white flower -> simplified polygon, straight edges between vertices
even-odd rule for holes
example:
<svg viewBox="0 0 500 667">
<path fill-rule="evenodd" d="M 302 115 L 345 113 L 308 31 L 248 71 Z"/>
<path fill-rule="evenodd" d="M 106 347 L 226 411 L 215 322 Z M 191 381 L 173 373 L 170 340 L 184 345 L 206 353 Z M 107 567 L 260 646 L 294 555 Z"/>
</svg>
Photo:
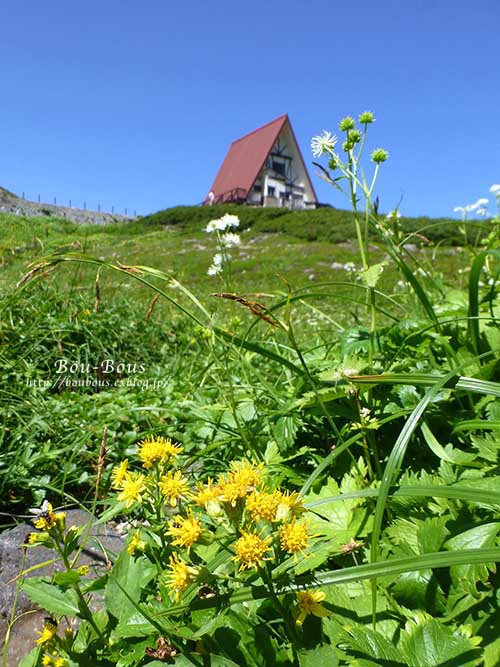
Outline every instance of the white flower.
<svg viewBox="0 0 500 667">
<path fill-rule="evenodd" d="M 230 248 L 241 244 L 241 240 L 239 235 L 231 232 L 227 232 L 221 237 L 221 241 L 224 247 Z"/>
<path fill-rule="evenodd" d="M 223 258 L 221 253 L 216 253 L 212 260 L 212 264 L 207 271 L 208 276 L 214 276 L 220 273 L 222 269 Z"/>
<path fill-rule="evenodd" d="M 466 212 L 466 207 L 464 207 L 458 206 L 454 208 L 453 211 L 458 213 L 462 213 L 462 214 Z"/>
<path fill-rule="evenodd" d="M 222 270 L 221 266 L 217 266 L 212 264 L 207 271 L 207 274 L 210 276 L 214 276 L 220 273 Z"/>
<path fill-rule="evenodd" d="M 221 230 L 227 229 L 231 227 L 239 227 L 240 221 L 238 217 L 238 216 L 231 214 L 224 214 L 220 219 L 220 223 L 223 223 L 224 227 L 221 227 Z"/>
<path fill-rule="evenodd" d="M 344 264 L 344 270 L 348 272 L 349 273 L 353 273 L 357 271 L 355 264 L 352 262 L 348 262 Z"/>
<path fill-rule="evenodd" d="M 240 223 L 238 216 L 230 214 L 224 214 L 220 219 L 213 220 L 208 223 L 206 228 L 206 232 L 220 231 L 222 232 L 229 228 L 234 227 L 238 227 Z"/>
<path fill-rule="evenodd" d="M 213 220 L 208 223 L 206 228 L 206 232 L 210 233 L 218 229 L 218 220 Z"/>
<path fill-rule="evenodd" d="M 490 190 L 488 190 L 496 196 L 499 196 L 500 194 L 500 184 L 493 184 L 490 188 Z"/>
<path fill-rule="evenodd" d="M 333 155 L 333 150 L 337 141 L 337 137 L 331 134 L 331 132 L 324 130 L 322 135 L 314 136 L 311 140 L 311 145 L 312 153 L 314 157 L 320 157 L 325 151 Z"/>
<path fill-rule="evenodd" d="M 394 218 L 398 219 L 401 218 L 401 214 L 400 214 L 399 210 L 394 210 L 392 211 L 391 211 L 387 214 L 386 219 L 391 220 Z"/>
<path fill-rule="evenodd" d="M 488 210 L 486 207 L 482 207 L 477 209 L 476 214 L 485 217 L 489 216 L 488 215 Z"/>
</svg>

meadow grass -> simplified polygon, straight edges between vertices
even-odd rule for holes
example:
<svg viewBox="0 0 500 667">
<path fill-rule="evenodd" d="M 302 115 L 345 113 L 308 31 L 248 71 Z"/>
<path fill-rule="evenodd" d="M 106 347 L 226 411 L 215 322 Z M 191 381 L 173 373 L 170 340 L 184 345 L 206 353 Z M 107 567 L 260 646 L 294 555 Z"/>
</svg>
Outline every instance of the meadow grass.
<svg viewBox="0 0 500 667">
<path fill-rule="evenodd" d="M 33 541 L 54 549 L 66 566 L 64 576 L 23 582 L 27 594 L 57 616 L 70 609 L 83 623 L 75 639 L 56 640 L 50 629 L 21 667 L 55 664 L 56 648 L 64 665 L 141 666 L 162 649 L 179 664 L 300 667 L 321 662 L 331 665 L 495 666 L 500 654 L 498 639 L 483 620 L 498 615 L 496 562 L 500 562 L 498 510 L 500 395 L 498 300 L 495 289 L 499 255 L 494 238 L 488 249 L 462 247 L 389 229 L 373 209 L 329 235 L 323 229 L 329 211 L 309 220 L 300 215 L 286 227 L 286 212 L 242 211 L 241 244 L 231 250 L 230 278 L 206 275 L 218 245 L 204 229 L 210 211 L 177 209 L 125 225 L 79 227 L 61 220 L 3 218 L 1 364 L 0 400 L 6 415 L 0 451 L 0 498 L 18 514 L 48 498 L 60 506 L 84 505 L 105 519 L 133 520 L 126 547 L 99 581 L 107 612 L 93 612 L 89 599 L 94 585 L 77 568 L 78 549 L 72 529 L 47 504 Z M 71 377 L 114 380 L 110 385 L 73 386 L 53 382 L 61 358 L 80 367 Z M 141 364 L 144 370 L 104 373 L 108 359 Z M 38 271 L 17 290 L 12 287 L 42 256 Z M 363 266 L 351 234 L 355 227 L 363 245 Z"/>
</svg>

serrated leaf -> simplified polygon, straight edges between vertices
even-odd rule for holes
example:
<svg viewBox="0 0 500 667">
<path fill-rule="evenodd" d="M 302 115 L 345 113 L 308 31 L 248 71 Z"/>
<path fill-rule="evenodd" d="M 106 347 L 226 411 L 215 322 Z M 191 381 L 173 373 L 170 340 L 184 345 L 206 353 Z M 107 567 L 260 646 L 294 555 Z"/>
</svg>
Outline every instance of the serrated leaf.
<svg viewBox="0 0 500 667">
<path fill-rule="evenodd" d="M 351 658 L 350 665 L 354 665 L 371 664 L 381 666 L 385 664 L 384 661 L 391 661 L 391 667 L 408 667 L 397 648 L 387 639 L 382 634 L 367 627 L 356 625 L 354 627 L 344 627 L 345 640 L 351 650 L 359 654 L 359 657 L 355 659 Z M 360 659 L 372 660 L 372 663 L 368 662 L 355 662 Z"/>
<path fill-rule="evenodd" d="M 79 609 L 78 596 L 74 590 L 62 590 L 57 586 L 47 581 L 47 578 L 41 577 L 31 577 L 26 579 L 22 582 L 21 587 L 26 593 L 32 601 L 39 605 L 50 613 L 57 615 L 80 616 Z"/>
<path fill-rule="evenodd" d="M 436 619 L 423 614 L 418 614 L 413 621 L 408 621 L 398 647 L 406 658 L 408 667 L 440 667 L 448 662 L 461 667 L 473 667 L 479 664 L 480 658 L 480 652 L 477 647 L 480 641 L 479 637 L 470 637 L 466 631 L 460 628 L 453 630 Z"/>
</svg>

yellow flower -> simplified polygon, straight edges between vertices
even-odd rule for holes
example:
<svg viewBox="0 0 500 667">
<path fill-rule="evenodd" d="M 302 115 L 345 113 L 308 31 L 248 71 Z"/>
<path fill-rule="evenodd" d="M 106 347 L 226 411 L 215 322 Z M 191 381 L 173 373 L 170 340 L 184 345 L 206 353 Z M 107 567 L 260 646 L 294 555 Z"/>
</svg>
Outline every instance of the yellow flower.
<svg viewBox="0 0 500 667">
<path fill-rule="evenodd" d="M 269 522 L 275 521 L 276 513 L 281 495 L 279 492 L 268 493 L 257 491 L 253 491 L 247 499 L 246 502 L 246 507 L 250 513 L 253 520 L 256 521 L 260 519 L 263 519 Z"/>
<path fill-rule="evenodd" d="M 166 575 L 166 583 L 169 589 L 170 588 L 174 595 L 173 598 L 175 602 L 179 601 L 182 594 L 196 578 L 199 572 L 200 571 L 196 568 L 188 566 L 177 554 L 173 554 L 169 560 L 169 570 Z"/>
<path fill-rule="evenodd" d="M 297 592 L 298 606 L 299 607 L 296 622 L 297 626 L 301 626 L 308 615 L 313 615 L 317 617 L 324 617 L 329 615 L 329 611 L 320 604 L 326 599 L 326 594 L 321 591 L 316 591 L 312 592 L 308 591 Z"/>
<path fill-rule="evenodd" d="M 295 555 L 308 547 L 308 537 L 306 523 L 299 523 L 293 522 L 282 525 L 279 531 L 280 541 L 280 546 L 282 550 Z"/>
<path fill-rule="evenodd" d="M 192 514 L 185 518 L 178 515 L 170 524 L 170 526 L 167 531 L 167 534 L 175 538 L 172 543 L 177 546 L 182 546 L 189 549 L 199 538 L 202 533 L 202 525 L 199 519 L 193 517 Z"/>
<path fill-rule="evenodd" d="M 208 503 L 213 502 L 218 502 L 220 491 L 218 487 L 214 484 L 212 479 L 208 478 L 206 485 L 202 483 L 197 483 L 196 488 L 197 492 L 194 498 L 196 504 L 201 507 L 206 507 Z"/>
<path fill-rule="evenodd" d="M 239 499 L 245 497 L 248 493 L 252 492 L 261 481 L 262 475 L 262 465 L 256 466 L 249 462 L 245 461 L 231 462 L 231 469 L 226 478 L 221 478 L 218 483 L 219 495 L 220 499 L 234 507 Z"/>
<path fill-rule="evenodd" d="M 125 479 L 127 473 L 128 463 L 128 459 L 124 459 L 119 465 L 113 468 L 111 475 L 112 482 L 111 483 L 111 487 L 114 489 L 120 489 Z"/>
<path fill-rule="evenodd" d="M 67 667 L 68 663 L 67 660 L 61 657 L 60 657 L 53 663 L 54 665 L 54 667 Z"/>
<path fill-rule="evenodd" d="M 247 461 L 233 461 L 230 465 L 231 470 L 228 474 L 229 481 L 252 488 L 257 486 L 262 480 L 263 464 L 255 465 Z"/>
<path fill-rule="evenodd" d="M 169 504 L 174 507 L 177 505 L 178 500 L 182 500 L 185 499 L 189 491 L 187 480 L 182 475 L 181 471 L 175 471 L 161 477 L 160 488 L 162 493 Z"/>
<path fill-rule="evenodd" d="M 49 642 L 56 636 L 57 632 L 57 624 L 49 621 L 47 621 L 43 627 L 42 631 L 38 633 L 41 636 L 36 640 L 36 644 L 41 645 L 45 644 Z"/>
<path fill-rule="evenodd" d="M 138 454 L 144 468 L 148 469 L 158 463 L 167 463 L 174 459 L 183 451 L 182 447 L 173 443 L 170 439 L 166 439 L 162 437 L 153 437 L 149 436 L 139 444 L 139 450 Z"/>
<path fill-rule="evenodd" d="M 86 576 L 89 572 L 90 569 L 89 565 L 81 565 L 77 570 L 78 574 L 79 574 L 82 576 Z"/>
<path fill-rule="evenodd" d="M 118 494 L 117 499 L 121 502 L 125 502 L 127 509 L 135 502 L 142 502 L 142 495 L 146 489 L 145 476 L 139 473 L 126 473 L 123 481 L 121 485 L 122 490 L 120 494 Z"/>
<path fill-rule="evenodd" d="M 34 526 L 38 529 L 44 531 L 49 531 L 58 525 L 60 529 L 64 529 L 64 523 L 66 515 L 64 512 L 59 512 L 55 513 L 50 502 L 44 501 L 41 510 L 32 510 L 39 518 L 34 522 Z"/>
<path fill-rule="evenodd" d="M 50 656 L 51 655 L 45 654 L 42 659 L 42 665 L 44 666 L 48 666 L 52 665 L 52 660 Z"/>
<path fill-rule="evenodd" d="M 262 565 L 263 561 L 270 559 L 264 556 L 269 551 L 269 547 L 267 543 L 269 538 L 262 539 L 256 532 L 249 532 L 241 531 L 241 536 L 236 543 L 235 547 L 236 551 L 236 556 L 232 559 L 240 563 L 239 571 L 252 568 L 256 569 Z"/>
<path fill-rule="evenodd" d="M 144 551 L 146 545 L 144 541 L 140 539 L 140 531 L 136 531 L 132 537 L 127 547 L 127 552 L 132 555 L 137 551 Z"/>
<path fill-rule="evenodd" d="M 297 492 L 280 492 L 280 496 L 278 506 L 276 517 L 276 521 L 287 521 L 304 513 L 305 509 L 304 505 Z"/>
<path fill-rule="evenodd" d="M 31 545 L 36 545 L 43 542 L 47 541 L 49 538 L 49 534 L 46 532 L 42 532 L 40 533 L 29 533 L 28 538 L 28 544 Z"/>
</svg>

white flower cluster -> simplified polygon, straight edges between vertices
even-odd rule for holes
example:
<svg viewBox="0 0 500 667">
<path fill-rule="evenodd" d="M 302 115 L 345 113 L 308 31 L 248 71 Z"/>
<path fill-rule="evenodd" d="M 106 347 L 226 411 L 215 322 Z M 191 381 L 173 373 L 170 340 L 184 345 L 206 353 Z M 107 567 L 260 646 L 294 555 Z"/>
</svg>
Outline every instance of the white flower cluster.
<svg viewBox="0 0 500 667">
<path fill-rule="evenodd" d="M 221 254 L 220 253 L 216 253 L 213 258 L 212 260 L 212 264 L 209 268 L 207 272 L 209 276 L 214 276 L 221 272 L 222 270 L 222 261 L 223 259 Z"/>
<path fill-rule="evenodd" d="M 225 214 L 220 218 L 209 222 L 206 228 L 206 232 L 210 233 L 216 231 L 219 243 L 219 251 L 213 257 L 212 263 L 207 272 L 209 276 L 215 276 L 222 272 L 224 263 L 228 261 L 231 257 L 226 249 L 237 246 L 241 244 L 241 240 L 238 234 L 228 230 L 239 227 L 240 222 L 238 216 L 229 214 Z"/>
<path fill-rule="evenodd" d="M 220 218 L 209 222 L 205 231 L 209 233 L 215 231 L 223 232 L 227 230 L 227 229 L 239 227 L 240 222 L 238 216 L 229 214 L 225 214 Z"/>
</svg>

